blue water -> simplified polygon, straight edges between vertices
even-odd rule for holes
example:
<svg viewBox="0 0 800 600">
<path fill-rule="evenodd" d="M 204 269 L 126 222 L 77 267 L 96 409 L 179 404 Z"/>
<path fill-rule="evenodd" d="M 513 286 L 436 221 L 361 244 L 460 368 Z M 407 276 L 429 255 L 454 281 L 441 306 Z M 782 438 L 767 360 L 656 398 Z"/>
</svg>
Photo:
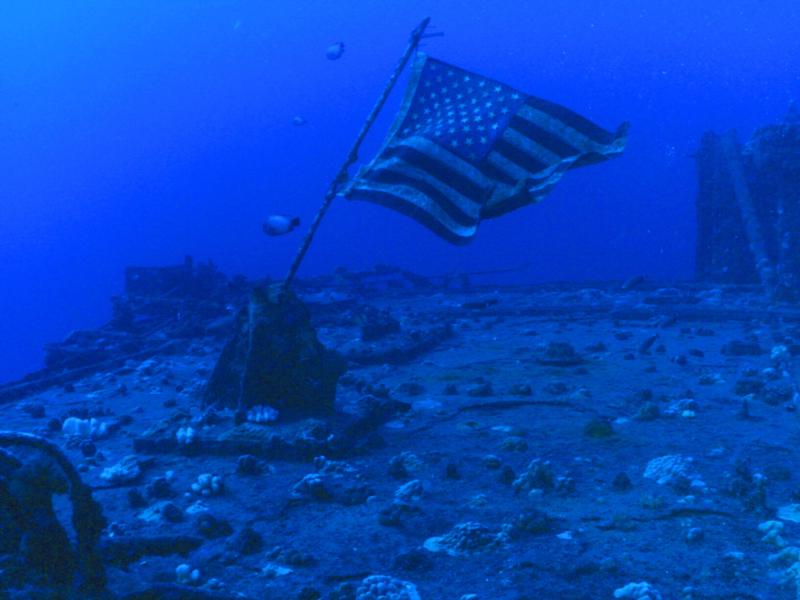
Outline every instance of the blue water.
<svg viewBox="0 0 800 600">
<path fill-rule="evenodd" d="M 84 2 L 3 0 L 0 11 L 0 382 L 41 366 L 41 346 L 78 328 L 96 326 L 109 317 L 109 296 L 121 292 L 123 266 L 177 264 L 188 254 L 215 261 L 226 273 L 279 276 L 286 271 L 301 234 L 268 240 L 260 231 L 261 220 L 271 212 L 297 214 L 307 225 L 417 22 L 426 15 L 446 36 L 428 40 L 423 49 L 434 56 L 568 106 L 610 129 L 625 119 L 633 123 L 624 157 L 569 174 L 544 203 L 484 224 L 469 247 L 452 247 L 407 218 L 364 203 L 336 202 L 326 219 L 300 275 L 326 272 L 340 264 L 356 270 L 388 262 L 427 274 L 532 265 L 517 276 L 526 281 L 624 278 L 639 272 L 656 279 L 689 279 L 693 273 L 695 172 L 691 156 L 703 131 L 737 129 L 744 138 L 760 125 L 780 120 L 792 98 L 800 97 L 800 3 L 787 0 L 496 2 L 453 0 L 388 2 L 354 1 L 146 1 Z M 396 90 L 361 153 L 366 159 L 375 151 L 398 105 L 401 89 Z M 325 59 L 326 46 L 341 39 L 346 45 L 345 55 L 336 62 Z M 303 128 L 291 125 L 297 114 L 309 121 Z"/>
</svg>

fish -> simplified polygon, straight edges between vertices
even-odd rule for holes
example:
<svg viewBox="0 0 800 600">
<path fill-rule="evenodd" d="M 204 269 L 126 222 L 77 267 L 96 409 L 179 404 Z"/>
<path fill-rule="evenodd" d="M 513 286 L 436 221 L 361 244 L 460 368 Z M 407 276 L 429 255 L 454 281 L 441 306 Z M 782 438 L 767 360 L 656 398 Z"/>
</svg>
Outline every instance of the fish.
<svg viewBox="0 0 800 600">
<path fill-rule="evenodd" d="M 304 117 L 300 116 L 295 116 L 292 120 L 293 125 L 296 126 L 301 126 L 306 125 L 307 121 Z"/>
<path fill-rule="evenodd" d="M 300 225 L 300 219 L 297 217 L 290 217 L 282 215 L 270 215 L 262 225 L 262 229 L 265 234 L 271 236 L 280 236 L 291 232 Z"/>
<path fill-rule="evenodd" d="M 638 350 L 640 354 L 649 354 L 652 347 L 659 337 L 658 334 L 654 334 L 645 339 L 640 345 Z"/>
<path fill-rule="evenodd" d="M 624 282 L 620 288 L 624 291 L 629 291 L 634 289 L 638 287 L 645 282 L 645 277 L 641 275 L 637 275 L 631 277 Z"/>
<path fill-rule="evenodd" d="M 343 42 L 340 41 L 330 45 L 326 50 L 326 58 L 330 60 L 338 60 L 344 54 L 345 46 Z"/>
</svg>

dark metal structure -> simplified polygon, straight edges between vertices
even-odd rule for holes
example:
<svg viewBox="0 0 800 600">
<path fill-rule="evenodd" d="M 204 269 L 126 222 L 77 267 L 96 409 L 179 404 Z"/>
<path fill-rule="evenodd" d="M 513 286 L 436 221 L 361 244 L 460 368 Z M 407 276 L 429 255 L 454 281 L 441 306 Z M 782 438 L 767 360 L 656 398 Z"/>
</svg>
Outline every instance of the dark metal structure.
<svg viewBox="0 0 800 600">
<path fill-rule="evenodd" d="M 710 132 L 704 135 L 696 157 L 698 174 L 696 276 L 701 281 L 724 283 L 760 283 L 770 297 L 781 300 L 800 298 L 800 113 L 794 103 L 783 122 L 759 128 L 748 142 L 742 146 L 733 131 L 720 135 Z"/>
</svg>

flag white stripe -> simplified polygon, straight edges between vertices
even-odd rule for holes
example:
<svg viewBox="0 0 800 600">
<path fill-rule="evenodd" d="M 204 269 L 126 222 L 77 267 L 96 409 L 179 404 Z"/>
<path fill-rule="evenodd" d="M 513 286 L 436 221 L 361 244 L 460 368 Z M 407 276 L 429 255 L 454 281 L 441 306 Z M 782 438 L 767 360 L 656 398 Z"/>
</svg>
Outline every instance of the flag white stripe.
<svg viewBox="0 0 800 600">
<path fill-rule="evenodd" d="M 497 152 L 493 150 L 486 156 L 485 160 L 490 164 L 515 180 L 519 180 L 530 176 L 529 172 L 515 163 L 509 160 Z"/>
<path fill-rule="evenodd" d="M 375 166 L 374 168 L 388 169 L 402 174 L 412 179 L 426 183 L 434 188 L 448 198 L 451 204 L 457 208 L 468 217 L 476 219 L 479 217 L 481 205 L 458 192 L 457 190 L 448 186 L 445 181 L 434 176 L 428 172 L 409 163 L 400 157 L 392 157 Z"/>
<path fill-rule="evenodd" d="M 561 138 L 568 144 L 584 153 L 595 152 L 604 154 L 608 153 L 609 146 L 596 142 L 587 136 L 558 119 L 542 111 L 528 105 L 524 105 L 517 111 L 516 116 L 530 122 L 532 125 L 537 126 Z"/>
<path fill-rule="evenodd" d="M 455 154 L 449 151 L 442 146 L 422 136 L 412 135 L 394 144 L 394 145 L 407 147 L 420 152 L 431 157 L 451 169 L 458 172 L 463 176 L 471 181 L 474 185 L 485 189 L 492 185 L 492 181 L 471 164 Z"/>
<path fill-rule="evenodd" d="M 362 183 L 355 181 L 350 190 L 367 194 L 371 191 L 377 191 L 392 195 L 399 203 L 403 203 L 427 214 L 455 235 L 465 238 L 472 236 L 477 228 L 477 219 L 475 225 L 465 226 L 455 221 L 434 201 L 428 196 L 409 186 L 386 184 L 371 181 Z"/>
<path fill-rule="evenodd" d="M 507 142 L 522 152 L 533 157 L 540 162 L 546 165 L 560 162 L 562 157 L 554 153 L 527 136 L 510 127 L 503 133 L 502 138 Z"/>
</svg>

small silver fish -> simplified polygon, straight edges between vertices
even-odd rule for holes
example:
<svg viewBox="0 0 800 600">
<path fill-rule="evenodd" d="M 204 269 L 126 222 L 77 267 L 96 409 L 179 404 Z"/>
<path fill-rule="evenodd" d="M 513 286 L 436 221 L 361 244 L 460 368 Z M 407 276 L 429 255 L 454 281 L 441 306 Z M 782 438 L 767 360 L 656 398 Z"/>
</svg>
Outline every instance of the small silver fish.
<svg viewBox="0 0 800 600">
<path fill-rule="evenodd" d="M 262 224 L 262 229 L 265 234 L 271 236 L 279 236 L 289 233 L 300 225 L 300 219 L 297 217 L 289 217 L 281 215 L 272 215 L 267 218 L 266 222 Z"/>
<path fill-rule="evenodd" d="M 295 126 L 299 127 L 304 125 L 308 122 L 307 121 L 304 117 L 300 116 L 295 116 L 292 120 L 292 124 Z"/>
<path fill-rule="evenodd" d="M 345 48 L 344 42 L 337 42 L 330 45 L 326 50 L 326 58 L 330 60 L 338 60 L 343 55 Z"/>
</svg>

